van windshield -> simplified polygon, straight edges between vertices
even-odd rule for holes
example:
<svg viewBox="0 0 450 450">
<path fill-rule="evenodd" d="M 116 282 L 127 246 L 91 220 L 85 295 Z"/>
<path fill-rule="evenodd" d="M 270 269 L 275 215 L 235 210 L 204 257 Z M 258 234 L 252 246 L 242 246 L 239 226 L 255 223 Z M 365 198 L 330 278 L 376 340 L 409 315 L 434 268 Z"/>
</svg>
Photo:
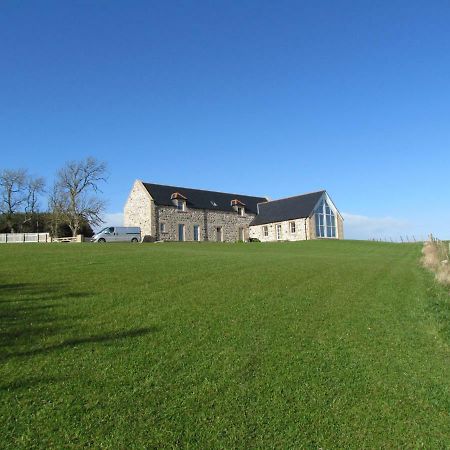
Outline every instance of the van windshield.
<svg viewBox="0 0 450 450">
<path fill-rule="evenodd" d="M 97 234 L 109 234 L 114 232 L 114 227 L 107 227 L 103 229 Z"/>
</svg>

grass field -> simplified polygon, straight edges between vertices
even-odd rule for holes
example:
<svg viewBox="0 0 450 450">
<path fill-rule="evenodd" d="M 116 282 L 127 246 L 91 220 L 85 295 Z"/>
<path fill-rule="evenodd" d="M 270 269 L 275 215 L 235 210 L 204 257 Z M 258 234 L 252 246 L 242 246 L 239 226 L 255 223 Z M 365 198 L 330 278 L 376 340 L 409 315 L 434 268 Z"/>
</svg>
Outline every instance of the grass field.
<svg viewBox="0 0 450 450">
<path fill-rule="evenodd" d="M 212 244 L 0 245 L 0 420 L 0 446 L 4 448 L 150 448 L 154 447 L 217 448 L 450 448 L 450 297 L 419 264 L 420 245 L 325 241 L 317 242 L 266 244 Z"/>
</svg>

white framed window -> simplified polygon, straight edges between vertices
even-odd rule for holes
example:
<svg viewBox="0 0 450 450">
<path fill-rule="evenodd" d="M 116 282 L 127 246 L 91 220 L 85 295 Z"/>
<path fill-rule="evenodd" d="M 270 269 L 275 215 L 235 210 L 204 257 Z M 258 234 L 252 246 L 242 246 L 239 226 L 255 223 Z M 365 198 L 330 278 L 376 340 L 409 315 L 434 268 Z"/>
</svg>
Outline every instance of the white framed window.
<svg viewBox="0 0 450 450">
<path fill-rule="evenodd" d="M 166 233 L 166 224 L 163 222 L 161 222 L 160 225 L 160 232 L 162 233 Z"/>
<path fill-rule="evenodd" d="M 195 241 L 199 241 L 200 239 L 200 229 L 199 225 L 194 225 L 193 228 L 193 240 Z"/>
<path fill-rule="evenodd" d="M 316 237 L 321 238 L 336 238 L 336 219 L 335 215 L 333 211 L 326 200 L 322 199 L 318 205 L 315 210 L 315 217 Z"/>
<path fill-rule="evenodd" d="M 276 236 L 277 240 L 281 240 L 282 238 L 282 225 L 280 224 L 276 224 Z"/>
<path fill-rule="evenodd" d="M 186 210 L 185 209 L 185 201 L 181 199 L 178 199 L 177 202 L 177 210 L 182 211 Z"/>
<path fill-rule="evenodd" d="M 269 235 L 268 226 L 264 226 L 262 227 L 263 229 L 263 235 L 264 237 L 268 237 Z"/>
<path fill-rule="evenodd" d="M 244 216 L 244 208 L 242 207 L 238 207 L 237 210 L 239 216 Z"/>
<path fill-rule="evenodd" d="M 296 225 L 294 221 L 290 222 L 290 232 L 291 234 L 295 234 L 296 232 Z"/>
<path fill-rule="evenodd" d="M 184 241 L 185 239 L 185 225 L 183 224 L 179 224 L 178 227 L 178 240 L 180 241 Z"/>
</svg>

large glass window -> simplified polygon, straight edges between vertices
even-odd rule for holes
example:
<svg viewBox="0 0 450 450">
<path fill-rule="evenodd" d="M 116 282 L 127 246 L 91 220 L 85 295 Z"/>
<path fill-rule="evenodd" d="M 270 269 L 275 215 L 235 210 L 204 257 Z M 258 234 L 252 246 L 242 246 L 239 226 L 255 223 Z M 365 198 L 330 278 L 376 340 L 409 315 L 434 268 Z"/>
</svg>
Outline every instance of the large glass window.
<svg viewBox="0 0 450 450">
<path fill-rule="evenodd" d="M 336 238 L 336 220 L 335 215 L 333 211 L 325 199 L 322 199 L 315 211 L 316 237 L 327 238 Z"/>
</svg>

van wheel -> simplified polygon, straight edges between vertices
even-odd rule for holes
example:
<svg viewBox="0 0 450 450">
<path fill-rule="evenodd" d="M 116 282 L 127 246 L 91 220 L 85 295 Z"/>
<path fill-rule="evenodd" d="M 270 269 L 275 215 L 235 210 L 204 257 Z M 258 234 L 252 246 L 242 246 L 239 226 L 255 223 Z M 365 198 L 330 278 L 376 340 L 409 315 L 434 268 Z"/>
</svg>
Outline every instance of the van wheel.
<svg viewBox="0 0 450 450">
<path fill-rule="evenodd" d="M 98 243 L 104 243 L 107 241 L 103 238 L 99 238 L 101 239 L 98 239 Z"/>
<path fill-rule="evenodd" d="M 132 238 L 131 242 L 133 243 L 137 243 L 138 241 L 138 239 L 136 238 Z"/>
</svg>

